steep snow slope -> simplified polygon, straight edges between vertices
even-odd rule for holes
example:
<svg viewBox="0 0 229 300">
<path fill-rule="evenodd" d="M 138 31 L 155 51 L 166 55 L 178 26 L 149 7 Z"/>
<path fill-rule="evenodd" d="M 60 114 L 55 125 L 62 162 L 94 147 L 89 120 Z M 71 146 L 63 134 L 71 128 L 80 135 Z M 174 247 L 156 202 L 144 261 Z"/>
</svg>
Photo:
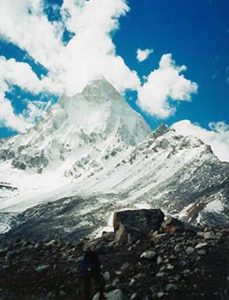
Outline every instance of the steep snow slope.
<svg viewBox="0 0 229 300">
<path fill-rule="evenodd" d="M 97 217 L 103 220 L 114 210 L 119 208 L 144 206 L 151 207 L 161 207 L 171 213 L 180 214 L 184 218 L 194 221 L 201 220 L 223 224 L 228 221 L 229 175 L 229 164 L 220 162 L 212 152 L 210 147 L 197 138 L 178 135 L 175 131 L 162 124 L 153 134 L 140 115 L 131 109 L 118 92 L 106 80 L 99 80 L 88 85 L 81 94 L 74 97 L 61 99 L 41 122 L 27 133 L 10 139 L 2 143 L 0 150 L 0 181 L 11 183 L 12 189 L 4 187 L 0 190 L 0 210 L 8 212 L 18 212 L 34 206 L 39 203 L 45 203 L 63 198 L 68 199 L 77 196 L 82 200 L 77 202 L 77 216 L 86 216 L 96 210 Z M 61 201 L 61 207 L 67 205 L 65 201 Z"/>
</svg>

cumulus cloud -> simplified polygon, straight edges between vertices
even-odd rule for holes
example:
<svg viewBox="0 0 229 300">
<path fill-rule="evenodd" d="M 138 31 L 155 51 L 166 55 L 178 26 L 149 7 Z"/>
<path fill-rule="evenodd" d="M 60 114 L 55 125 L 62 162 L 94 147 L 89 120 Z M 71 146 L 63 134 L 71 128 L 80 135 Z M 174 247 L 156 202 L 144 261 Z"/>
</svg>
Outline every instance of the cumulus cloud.
<svg viewBox="0 0 229 300">
<path fill-rule="evenodd" d="M 111 33 L 118 28 L 118 20 L 121 15 L 125 15 L 129 8 L 124 0 L 93 0 L 89 1 L 83 0 L 78 1 L 72 0 L 64 0 L 60 10 L 62 20 L 54 22 L 49 22 L 47 17 L 44 12 L 44 0 L 25 0 L 21 1 L 15 0 L 10 1 L 6 0 L 2 0 L 1 4 L 0 19 L 0 35 L 28 52 L 31 57 L 48 69 L 48 74 L 43 80 L 44 85 L 53 93 L 72 95 L 82 90 L 87 83 L 89 81 L 100 75 L 105 77 L 121 91 L 125 90 L 126 88 L 135 89 L 139 86 L 140 82 L 136 72 L 130 70 L 121 57 L 116 54 L 115 46 L 112 40 Z M 62 39 L 63 33 L 66 29 L 73 33 L 73 37 L 66 46 Z"/>
<path fill-rule="evenodd" d="M 191 98 L 191 94 L 197 92 L 197 84 L 185 78 L 182 72 L 186 70 L 186 66 L 176 66 L 175 62 L 172 58 L 172 54 L 164 54 L 161 58 L 159 65 L 159 68 L 151 72 L 146 79 L 146 82 L 142 85 L 138 91 L 138 105 L 145 111 L 159 118 L 166 118 L 175 113 L 176 109 L 168 100 L 179 101 L 189 101 Z"/>
<path fill-rule="evenodd" d="M 12 85 L 16 85 L 26 90 L 36 93 L 43 91 L 43 83 L 32 70 L 28 64 L 22 62 L 18 62 L 13 59 L 6 59 L 0 55 L 0 125 L 9 127 L 19 132 L 22 132 L 32 125 L 27 119 L 26 121 L 23 115 L 24 114 L 16 115 L 9 99 L 7 99 L 6 94 L 10 89 Z"/>
<path fill-rule="evenodd" d="M 29 53 L 34 60 L 49 68 L 53 68 L 57 64 L 60 57 L 60 52 L 63 48 L 61 40 L 62 32 L 63 28 L 57 23 L 53 22 L 49 22 L 47 17 L 44 12 L 44 4 L 43 0 L 20 0 L 22 1 L 14 0 L 1 0 L 0 21 L 0 36 L 5 39 L 17 45 Z"/>
<path fill-rule="evenodd" d="M 15 85 L 19 86 L 24 89 L 31 91 L 35 93 L 42 91 L 43 87 L 42 81 L 41 81 L 33 71 L 31 67 L 26 63 L 20 62 L 18 62 L 14 59 L 6 59 L 2 56 L 0 56 L 0 84 L 1 92 L 4 92 L 8 90 L 11 85 Z"/>
<path fill-rule="evenodd" d="M 10 101 L 6 98 L 5 98 L 3 93 L 0 92 L 0 126 L 2 126 L 3 125 L 12 129 L 19 132 L 23 132 L 30 127 L 28 123 L 28 122 L 25 121 L 23 115 L 15 115 L 13 108 Z"/>
<path fill-rule="evenodd" d="M 68 30 L 76 34 L 67 45 L 65 50 L 66 57 L 65 61 L 66 75 L 64 84 L 67 88 L 67 92 L 72 95 L 82 89 L 86 85 L 88 81 L 92 80 L 100 75 L 102 75 L 110 81 L 115 87 L 121 91 L 125 90 L 126 88 L 135 89 L 139 86 L 140 82 L 136 72 L 130 70 L 122 58 L 116 54 L 116 49 L 111 37 L 111 33 L 119 27 L 118 19 L 121 15 L 125 15 L 129 9 L 124 0 L 101 0 L 79 1 L 79 5 L 75 5 L 75 1 L 71 0 L 65 0 L 62 6 L 62 13 L 64 22 Z"/>
<path fill-rule="evenodd" d="M 139 62 L 141 62 L 147 59 L 148 58 L 150 54 L 152 54 L 154 50 L 152 49 L 147 49 L 141 50 L 143 49 L 137 49 L 137 55 L 136 57 Z"/>
<path fill-rule="evenodd" d="M 202 127 L 196 124 L 191 123 L 191 121 L 187 120 L 183 120 L 173 124 L 172 127 L 179 133 L 186 136 L 191 135 L 195 136 L 199 138 L 204 142 L 210 145 L 213 151 L 216 155 L 221 161 L 229 161 L 229 125 L 222 121 L 220 122 L 213 122 L 209 123 L 209 129 L 202 128 Z"/>
</svg>

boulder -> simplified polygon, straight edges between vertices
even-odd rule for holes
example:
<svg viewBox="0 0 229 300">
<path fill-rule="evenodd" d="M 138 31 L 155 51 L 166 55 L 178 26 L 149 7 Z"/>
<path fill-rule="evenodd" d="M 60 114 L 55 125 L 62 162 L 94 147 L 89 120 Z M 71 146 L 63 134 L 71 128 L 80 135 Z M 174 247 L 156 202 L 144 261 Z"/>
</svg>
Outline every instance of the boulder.
<svg viewBox="0 0 229 300">
<path fill-rule="evenodd" d="M 109 242 L 112 242 L 115 238 L 114 232 L 103 232 L 102 235 L 102 239 Z"/>
<path fill-rule="evenodd" d="M 187 232 L 187 231 L 195 233 L 198 231 L 198 228 L 190 224 L 191 223 L 184 222 L 173 217 L 169 216 L 168 215 L 163 225 L 164 229 L 165 232 L 171 234 L 175 233 L 176 232 Z"/>
<path fill-rule="evenodd" d="M 143 237 L 148 237 L 150 231 L 159 229 L 164 219 L 164 213 L 159 209 L 141 209 L 139 210 L 128 210 L 116 212 L 113 219 L 113 223 L 115 234 L 115 241 L 119 243 L 117 244 L 133 243 L 142 238 Z"/>
</svg>

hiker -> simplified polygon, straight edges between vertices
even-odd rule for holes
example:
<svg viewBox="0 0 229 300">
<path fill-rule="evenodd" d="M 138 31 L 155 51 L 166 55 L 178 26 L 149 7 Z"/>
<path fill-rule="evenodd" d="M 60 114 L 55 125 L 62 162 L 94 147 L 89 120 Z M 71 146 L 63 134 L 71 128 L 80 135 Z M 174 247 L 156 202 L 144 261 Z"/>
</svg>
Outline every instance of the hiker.
<svg viewBox="0 0 229 300">
<path fill-rule="evenodd" d="M 81 274 L 83 278 L 84 284 L 84 299 L 86 300 L 90 300 L 91 283 L 92 278 L 96 284 L 99 288 L 99 300 L 103 300 L 106 299 L 104 295 L 105 282 L 101 272 L 99 257 L 96 249 L 96 245 L 95 243 L 91 243 L 88 250 L 85 254 L 83 259 L 81 263 Z"/>
</svg>

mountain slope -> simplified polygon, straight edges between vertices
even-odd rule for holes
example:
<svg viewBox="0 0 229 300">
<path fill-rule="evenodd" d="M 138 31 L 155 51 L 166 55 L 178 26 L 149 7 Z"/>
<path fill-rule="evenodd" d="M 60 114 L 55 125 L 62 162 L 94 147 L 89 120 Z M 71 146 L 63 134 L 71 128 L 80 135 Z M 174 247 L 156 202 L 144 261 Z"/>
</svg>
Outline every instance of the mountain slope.
<svg viewBox="0 0 229 300">
<path fill-rule="evenodd" d="M 46 203 L 60 199 L 67 199 L 80 198 L 80 205 L 75 211 L 73 215 L 80 217 L 94 214 L 102 225 L 113 210 L 129 207 L 160 207 L 172 214 L 179 215 L 187 220 L 195 222 L 200 221 L 219 225 L 223 225 L 228 222 L 229 192 L 229 164 L 220 162 L 212 152 L 210 147 L 197 138 L 178 135 L 174 130 L 162 125 L 153 133 L 142 118 L 124 101 L 119 93 L 105 80 L 99 80 L 89 84 L 82 93 L 71 98 L 64 98 L 60 100 L 41 122 L 27 133 L 2 142 L 0 150 L 0 181 L 4 182 L 9 187 L 0 189 L 0 209 L 5 212 L 21 212 L 31 207 L 22 222 L 33 218 L 37 208 L 31 208 L 42 202 L 41 210 L 45 210 Z M 67 202 L 60 200 L 61 210 Z M 93 228 L 99 222 L 94 220 L 91 224 Z M 68 219 L 68 212 L 63 216 Z M 70 226 L 70 231 L 76 228 Z"/>
</svg>

